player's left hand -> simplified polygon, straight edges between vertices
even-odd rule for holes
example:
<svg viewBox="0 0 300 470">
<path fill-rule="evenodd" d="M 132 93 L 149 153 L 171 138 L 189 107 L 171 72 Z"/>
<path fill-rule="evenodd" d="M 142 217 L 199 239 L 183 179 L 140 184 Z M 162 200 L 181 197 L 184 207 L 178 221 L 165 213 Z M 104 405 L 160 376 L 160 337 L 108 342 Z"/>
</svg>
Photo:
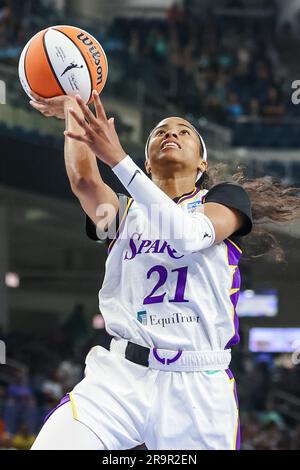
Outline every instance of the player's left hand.
<svg viewBox="0 0 300 470">
<path fill-rule="evenodd" d="M 93 100 L 96 113 L 96 117 L 93 113 L 83 101 L 79 95 L 76 96 L 76 100 L 83 114 L 84 118 L 81 117 L 74 109 L 70 109 L 70 113 L 76 121 L 80 127 L 85 131 L 83 135 L 68 131 L 63 132 L 66 136 L 79 142 L 85 143 L 96 155 L 101 160 L 112 168 L 127 156 L 119 140 L 114 124 L 114 118 L 107 119 L 105 111 L 98 94 L 94 89 L 93 94 Z"/>
</svg>

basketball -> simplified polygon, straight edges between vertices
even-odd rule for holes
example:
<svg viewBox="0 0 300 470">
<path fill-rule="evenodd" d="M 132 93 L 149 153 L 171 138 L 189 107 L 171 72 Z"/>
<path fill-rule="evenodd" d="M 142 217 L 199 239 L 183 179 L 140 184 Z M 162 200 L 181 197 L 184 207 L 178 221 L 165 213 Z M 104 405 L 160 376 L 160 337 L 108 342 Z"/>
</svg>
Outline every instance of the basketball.
<svg viewBox="0 0 300 470">
<path fill-rule="evenodd" d="M 41 31 L 31 38 L 22 51 L 19 62 L 19 77 L 23 88 L 30 97 L 31 90 L 45 98 L 49 98 L 62 95 L 74 96 L 78 93 L 88 105 L 92 99 L 92 92 L 94 88 L 100 94 L 104 87 L 107 78 L 108 70 L 107 58 L 103 49 L 97 40 L 87 32 L 78 27 L 61 25 L 50 27 Z"/>
</svg>

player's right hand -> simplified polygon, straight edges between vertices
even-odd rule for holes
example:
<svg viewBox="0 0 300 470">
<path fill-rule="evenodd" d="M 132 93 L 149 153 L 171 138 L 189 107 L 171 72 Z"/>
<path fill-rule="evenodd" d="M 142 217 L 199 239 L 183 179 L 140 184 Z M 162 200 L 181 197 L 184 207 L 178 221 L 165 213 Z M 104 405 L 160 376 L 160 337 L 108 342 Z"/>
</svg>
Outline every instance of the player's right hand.
<svg viewBox="0 0 300 470">
<path fill-rule="evenodd" d="M 44 98 L 35 93 L 31 90 L 31 95 L 33 99 L 29 102 L 32 107 L 42 113 L 46 117 L 55 117 L 59 119 L 65 119 L 65 105 L 68 101 L 73 100 L 74 102 L 74 98 L 66 95 L 50 98 Z"/>
</svg>

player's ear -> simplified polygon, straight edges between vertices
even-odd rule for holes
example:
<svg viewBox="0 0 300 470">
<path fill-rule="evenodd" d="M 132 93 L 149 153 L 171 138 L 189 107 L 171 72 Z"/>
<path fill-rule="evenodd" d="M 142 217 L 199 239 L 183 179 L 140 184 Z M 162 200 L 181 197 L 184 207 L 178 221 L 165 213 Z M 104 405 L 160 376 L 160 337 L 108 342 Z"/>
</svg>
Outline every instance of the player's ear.
<svg viewBox="0 0 300 470">
<path fill-rule="evenodd" d="M 208 167 L 208 165 L 207 161 L 206 161 L 202 159 L 199 162 L 199 164 L 197 168 L 197 169 L 203 173 L 203 172 L 207 171 Z"/>
<path fill-rule="evenodd" d="M 148 160 L 146 160 L 145 163 L 145 167 L 146 173 L 150 175 L 151 174 L 151 170 L 150 165 Z"/>
</svg>

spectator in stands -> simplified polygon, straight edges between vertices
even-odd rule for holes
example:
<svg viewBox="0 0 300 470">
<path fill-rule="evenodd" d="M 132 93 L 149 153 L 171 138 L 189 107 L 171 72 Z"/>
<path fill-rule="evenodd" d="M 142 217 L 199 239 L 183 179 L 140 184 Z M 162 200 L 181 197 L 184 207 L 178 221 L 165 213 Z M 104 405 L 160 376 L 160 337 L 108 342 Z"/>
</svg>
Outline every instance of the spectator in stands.
<svg viewBox="0 0 300 470">
<path fill-rule="evenodd" d="M 166 20 L 170 23 L 181 23 L 184 19 L 184 11 L 181 7 L 177 2 L 174 2 L 166 11 Z"/>
<path fill-rule="evenodd" d="M 57 402 L 58 401 L 62 398 L 64 393 L 62 384 L 60 382 L 58 373 L 56 370 L 52 372 L 51 376 L 44 381 L 42 385 L 41 390 L 44 395 L 45 401 L 52 404 Z"/>
<path fill-rule="evenodd" d="M 227 117 L 224 105 L 221 101 L 217 94 L 211 94 L 206 100 L 205 104 L 205 108 L 204 115 L 216 122 L 222 124 L 225 122 Z"/>
<path fill-rule="evenodd" d="M 63 395 L 73 389 L 76 384 L 81 380 L 83 376 L 83 372 L 81 364 L 76 362 L 74 358 L 70 357 L 70 358 L 61 362 L 59 366 L 57 371 L 57 375 L 63 388 Z"/>
<path fill-rule="evenodd" d="M 262 61 L 258 61 L 256 65 L 256 71 L 254 76 L 254 80 L 252 90 L 252 96 L 255 96 L 260 102 L 264 102 L 264 101 L 268 95 L 268 91 L 273 85 L 271 70 L 269 66 L 266 62 Z"/>
<path fill-rule="evenodd" d="M 250 64 L 251 60 L 251 50 L 249 46 L 245 45 L 239 45 L 237 51 L 236 55 L 238 63 L 246 65 L 247 69 Z"/>
<path fill-rule="evenodd" d="M 10 35 L 9 32 L 9 21 L 11 17 L 11 10 L 9 5 L 7 1 L 3 0 L 0 0 L 0 46 L 3 46 L 7 44 Z"/>
<path fill-rule="evenodd" d="M 257 363 L 252 371 L 249 375 L 249 395 L 251 407 L 259 411 L 263 411 L 265 409 L 267 401 L 268 393 L 270 389 L 270 370 L 269 365 L 266 361 L 262 361 Z"/>
<path fill-rule="evenodd" d="M 242 97 L 243 102 L 246 102 L 252 86 L 253 81 L 250 73 L 248 64 L 240 62 L 236 66 L 231 69 L 231 75 L 229 80 L 228 87 L 229 92 L 232 92 L 238 95 L 240 100 Z M 254 94 L 256 97 L 256 92 Z"/>
<path fill-rule="evenodd" d="M 28 386 L 25 371 L 22 369 L 17 369 L 15 372 L 14 377 L 14 381 L 9 385 L 8 390 L 8 396 L 18 399 L 32 395 L 32 391 L 30 387 Z"/>
<path fill-rule="evenodd" d="M 228 95 L 228 100 L 226 108 L 229 119 L 236 121 L 237 120 L 244 114 L 243 106 L 242 105 L 237 94 L 231 91 Z"/>
<path fill-rule="evenodd" d="M 11 449 L 15 449 L 12 446 L 12 439 L 11 435 L 5 432 L 4 433 L 0 441 L 0 449 L 4 449 L 6 450 Z"/>
<path fill-rule="evenodd" d="M 262 116 L 266 118 L 274 120 L 278 119 L 279 120 L 283 118 L 285 114 L 285 108 L 283 104 L 282 100 L 279 94 L 278 89 L 274 87 L 270 87 L 267 93 L 267 97 L 262 106 Z"/>
<path fill-rule="evenodd" d="M 251 98 L 248 105 L 248 111 L 247 113 L 251 121 L 256 121 L 260 119 L 261 117 L 261 106 L 259 100 L 255 98 Z"/>
<path fill-rule="evenodd" d="M 35 434 L 39 431 L 41 418 L 41 414 L 39 409 L 37 405 L 37 399 L 33 396 L 27 396 L 22 402 L 21 416 L 20 417 L 22 421 L 27 427 L 31 434 Z"/>
<path fill-rule="evenodd" d="M 1 442 L 4 436 L 5 424 L 3 419 L 0 415 L 0 442 Z"/>
<path fill-rule="evenodd" d="M 273 422 L 277 423 L 280 428 L 284 428 L 284 422 L 282 417 L 278 411 L 277 410 L 277 405 L 275 400 L 268 397 L 266 401 L 265 410 L 263 410 L 260 414 L 260 419 L 263 424 L 271 422 Z"/>
<path fill-rule="evenodd" d="M 221 46 L 217 52 L 216 61 L 221 70 L 225 70 L 231 68 L 229 67 L 233 66 L 234 61 L 234 57 L 232 52 L 228 47 L 222 46 Z M 247 63 L 244 64 L 247 65 Z"/>
<path fill-rule="evenodd" d="M 228 77 L 226 73 L 220 71 L 219 73 L 215 75 L 212 85 L 212 87 L 210 91 L 208 91 L 208 97 L 215 97 L 223 108 L 225 108 L 226 104 L 227 96 L 227 89 Z"/>
<path fill-rule="evenodd" d="M 0 22 L 1 24 L 6 23 L 9 18 L 11 14 L 11 10 L 8 1 L 4 0 L 1 0 L 0 3 Z"/>
<path fill-rule="evenodd" d="M 152 28 L 150 31 L 148 36 L 146 37 L 145 54 L 153 60 L 158 63 L 163 63 L 167 60 L 168 46 L 166 38 L 164 33 L 158 28 Z"/>
<path fill-rule="evenodd" d="M 12 44 L 21 44 L 26 42 L 26 36 L 30 19 L 30 14 L 31 4 L 34 4 L 38 2 L 32 2 L 29 0 L 9 0 L 10 9 L 9 26 L 9 42 Z"/>
<path fill-rule="evenodd" d="M 11 397 L 7 396 L 7 397 L 4 403 L 3 410 L 3 419 L 5 423 L 5 432 L 10 435 L 11 435 L 15 432 L 17 428 L 18 420 L 21 410 L 19 405 L 15 399 Z"/>
<path fill-rule="evenodd" d="M 255 449 L 260 450 L 277 450 L 282 437 L 282 434 L 279 426 L 276 422 L 272 420 L 262 425 L 260 432 L 254 437 L 253 442 L 255 446 Z"/>
<path fill-rule="evenodd" d="M 128 52 L 131 59 L 132 60 L 137 60 L 140 58 L 141 46 L 141 42 L 140 37 L 137 30 L 133 28 L 130 32 L 129 37 L 128 48 Z"/>
<path fill-rule="evenodd" d="M 6 391 L 5 387 L 1 385 L 0 388 L 0 417 L 4 416 L 3 415 L 3 410 L 4 404 L 6 397 Z"/>
<path fill-rule="evenodd" d="M 31 447 L 34 441 L 36 436 L 30 432 L 29 428 L 28 428 L 27 424 L 22 423 L 19 427 L 17 433 L 12 437 L 11 444 L 15 449 L 22 450 L 29 450 Z"/>
<path fill-rule="evenodd" d="M 252 450 L 254 449 L 254 445 L 253 441 L 259 432 L 260 426 L 257 416 L 253 413 L 252 414 L 248 413 L 242 413 L 241 416 L 241 423 L 242 445 L 242 449 L 245 450 Z"/>
</svg>

